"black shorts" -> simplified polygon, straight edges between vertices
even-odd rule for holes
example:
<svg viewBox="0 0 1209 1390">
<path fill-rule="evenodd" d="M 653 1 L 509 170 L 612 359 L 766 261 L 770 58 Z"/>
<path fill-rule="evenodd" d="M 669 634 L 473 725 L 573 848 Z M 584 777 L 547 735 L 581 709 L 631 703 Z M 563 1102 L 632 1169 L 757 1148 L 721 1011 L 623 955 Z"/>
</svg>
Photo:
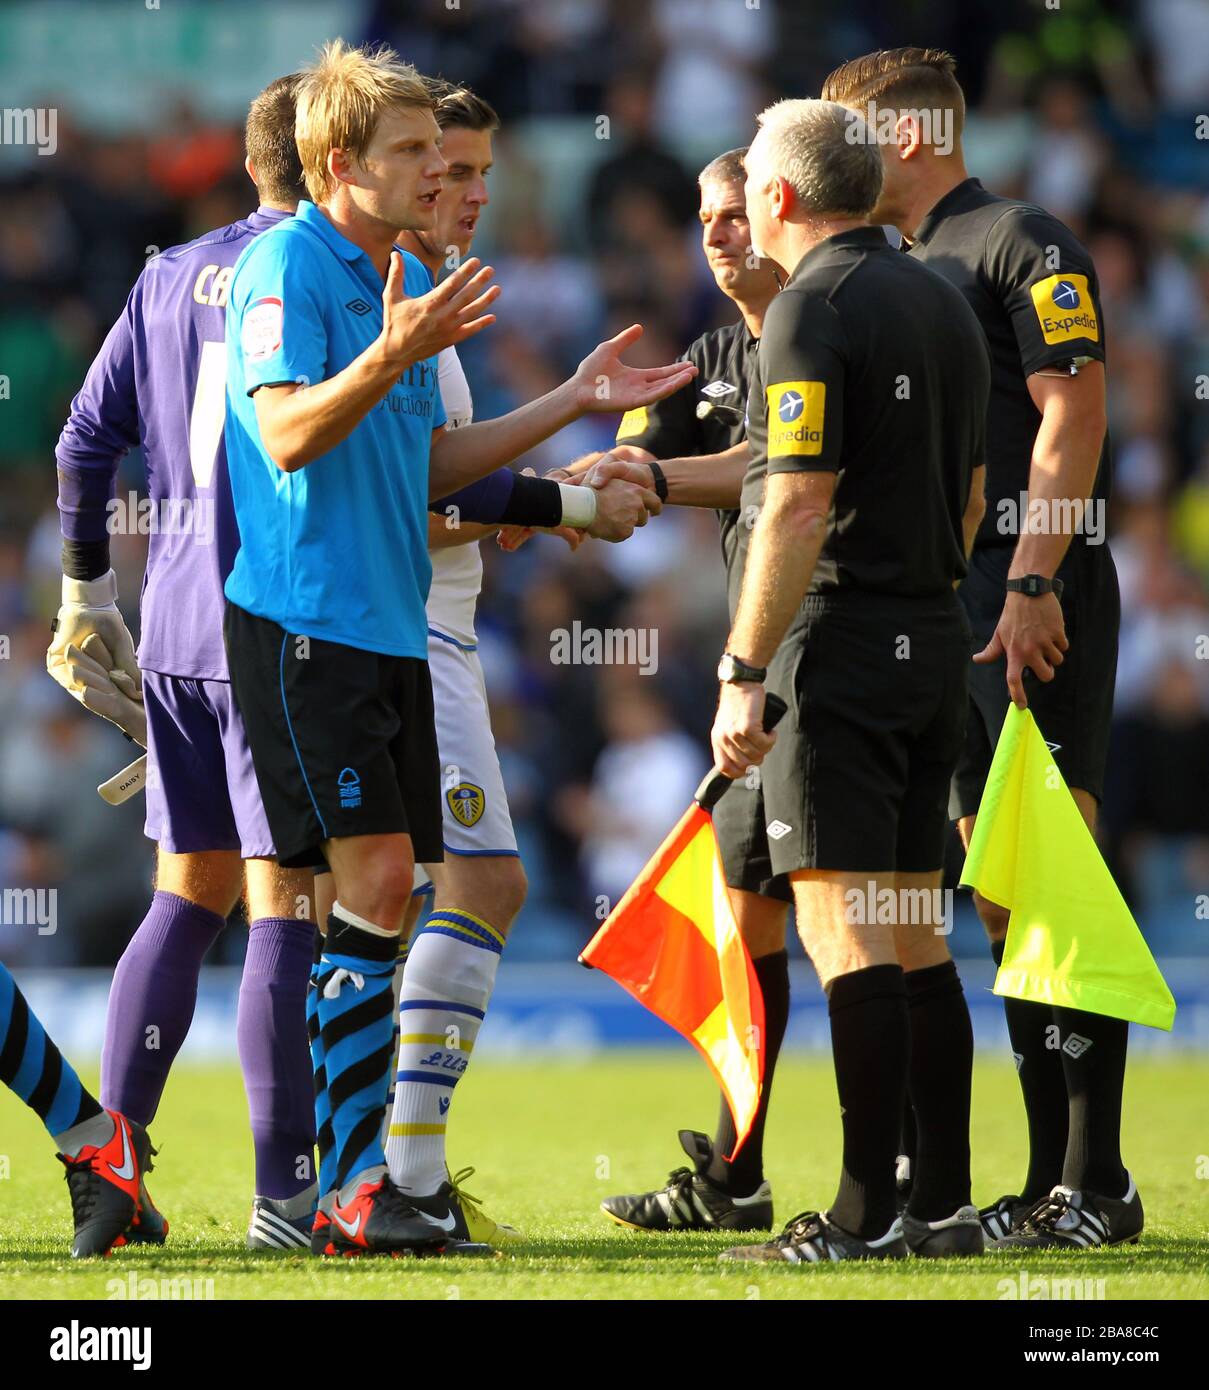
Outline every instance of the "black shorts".
<svg viewBox="0 0 1209 1390">
<path fill-rule="evenodd" d="M 945 851 L 948 789 L 962 745 L 968 700 L 969 626 L 956 596 L 921 599 L 855 593 L 807 597 L 800 635 L 793 637 L 790 707 L 778 730 L 778 741 L 764 764 L 763 793 L 771 866 L 778 875 L 808 868 L 838 872 L 931 872 L 942 868 Z"/>
<path fill-rule="evenodd" d="M 731 887 L 788 903 L 792 902 L 792 893 L 788 880 L 782 875 L 774 874 L 765 827 L 766 819 L 762 786 L 764 770 L 761 766 L 738 779 L 726 791 L 713 809 L 712 818 L 726 882 Z M 794 664 L 788 654 L 790 644 L 788 638 L 770 665 L 766 688 L 788 699 L 786 685 Z"/>
<path fill-rule="evenodd" d="M 1026 671 L 1025 692 L 1039 730 L 1051 748 L 1066 784 L 1102 799 L 1112 716 L 1120 622 L 1120 598 L 1115 566 L 1108 546 L 1079 543 L 1072 548 L 1058 573 L 1065 585 L 1061 601 L 1069 647 L 1051 682 L 1043 683 Z M 951 790 L 950 813 L 953 820 L 976 813 L 1010 701 L 1004 659 L 990 665 L 970 665 L 970 708 L 964 747 Z M 1004 607 L 1011 546 L 976 549 L 959 594 L 970 620 L 973 652 L 981 651 L 991 639 Z"/>
<path fill-rule="evenodd" d="M 749 785 L 747 779 L 740 778 L 724 793 L 711 814 L 726 882 L 731 887 L 788 903 L 792 901 L 792 893 L 787 878 L 774 874 L 766 832 L 763 794 L 759 782 L 754 786 Z"/>
<path fill-rule="evenodd" d="M 289 633 L 274 623 L 227 604 L 224 627 L 232 687 L 245 727 L 265 810 L 282 867 L 322 867 L 326 863 L 321 847 L 327 839 L 373 834 L 408 833 L 417 863 L 443 861 L 440 773 L 430 677 L 426 660 L 391 656 Z"/>
</svg>

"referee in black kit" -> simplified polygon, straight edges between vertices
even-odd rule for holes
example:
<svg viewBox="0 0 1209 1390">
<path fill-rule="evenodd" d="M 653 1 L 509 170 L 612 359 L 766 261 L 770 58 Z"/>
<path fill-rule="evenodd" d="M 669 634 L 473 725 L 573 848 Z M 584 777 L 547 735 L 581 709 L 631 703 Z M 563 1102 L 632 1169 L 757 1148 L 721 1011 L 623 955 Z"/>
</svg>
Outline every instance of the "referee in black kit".
<svg viewBox="0 0 1209 1390">
<path fill-rule="evenodd" d="M 752 254 L 745 202 L 744 148 L 718 155 L 699 172 L 699 217 L 704 255 L 718 287 L 741 315 L 733 322 L 698 336 L 682 355 L 699 369 L 696 380 L 656 404 L 627 412 L 619 424 L 616 446 L 603 457 L 641 466 L 624 476 L 639 479 L 670 505 L 709 507 L 717 511 L 731 618 L 737 606 L 742 569 L 739 541 L 741 490 L 750 455 L 746 440 L 746 407 L 765 313 L 779 291 L 777 266 Z M 767 1230 L 773 1226 L 773 1197 L 763 1169 L 763 1139 L 776 1064 L 788 1017 L 790 995 L 786 933 L 790 892 L 787 880 L 771 875 L 758 776 L 743 776 L 714 807 L 712 818 L 736 923 L 751 957 L 764 1004 L 764 1086 L 749 1136 L 730 1162 L 737 1136 L 726 1095 L 721 1098 L 715 1135 L 684 1129 L 678 1136 L 693 1165 L 676 1169 L 661 1189 L 606 1198 L 600 1205 L 607 1218 L 630 1229 Z M 573 467 L 585 466 L 601 456 L 592 455 Z"/>
<path fill-rule="evenodd" d="M 967 846 L 1008 701 L 1030 705 L 1087 825 L 1094 830 L 1108 756 L 1121 604 L 1103 519 L 1111 472 L 1106 423 L 1105 344 L 1096 273 L 1088 253 L 1063 223 L 1039 207 L 991 194 L 966 173 L 960 139 L 965 107 L 952 56 L 937 50 L 906 48 L 875 53 L 846 63 L 827 79 L 822 94 L 867 115 L 871 107 L 894 139 L 882 145 L 885 185 L 873 218 L 897 225 L 915 258 L 959 288 L 984 328 L 991 354 L 992 386 L 987 426 L 987 511 L 961 592 L 974 631 L 970 718 L 950 807 Z M 1001 1198 L 981 1212 L 986 1236 L 1008 1247 L 1078 1249 L 1136 1239 L 1144 1224 L 1141 1201 L 1119 1151 L 1128 1026 L 1123 1020 L 1005 997 L 1005 1011 L 1028 1119 L 1030 1162 L 1022 1193 Z M 997 963 L 1002 957 L 1009 913 L 975 894 Z"/>
<path fill-rule="evenodd" d="M 765 111 L 747 158 L 746 202 L 754 249 L 793 272 L 766 314 L 747 419 L 751 459 L 741 500 L 760 509 L 747 552 L 738 610 L 719 670 L 722 691 L 712 737 L 715 761 L 732 778 L 761 762 L 770 865 L 792 881 L 799 932 L 827 993 L 844 1136 L 839 1190 L 829 1210 L 796 1216 L 772 1242 L 729 1250 L 724 1258 L 803 1262 L 981 1253 L 984 1233 L 969 1197 L 969 1106 L 973 1048 L 968 1009 L 943 935 L 902 906 L 940 888 L 950 780 L 961 749 L 966 719 L 970 629 L 954 591 L 981 515 L 990 363 L 978 323 L 962 296 L 940 277 L 892 249 L 868 219 L 882 189 L 881 157 L 860 117 L 829 101 L 782 101 Z M 907 1212 L 896 1215 L 895 1162 L 907 1089 L 919 1129 L 916 1173 Z M 789 664 L 790 711 L 776 736 L 762 732 L 766 669 L 774 659 Z"/>
</svg>

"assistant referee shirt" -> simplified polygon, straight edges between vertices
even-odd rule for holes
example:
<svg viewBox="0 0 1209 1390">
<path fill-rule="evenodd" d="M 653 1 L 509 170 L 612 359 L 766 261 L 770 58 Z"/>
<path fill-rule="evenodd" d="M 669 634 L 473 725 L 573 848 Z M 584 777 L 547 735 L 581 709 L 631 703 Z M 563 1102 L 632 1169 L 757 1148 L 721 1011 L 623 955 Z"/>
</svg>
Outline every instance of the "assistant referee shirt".
<svg viewBox="0 0 1209 1390">
<path fill-rule="evenodd" d="M 1062 370 L 1075 359 L 1105 360 L 1105 339 L 1096 272 L 1088 252 L 1064 223 L 1039 207 L 989 193 L 976 178 L 969 178 L 948 192 L 925 217 L 909 250 L 910 256 L 933 269 L 961 291 L 985 332 L 991 357 L 992 383 L 987 425 L 987 511 L 977 537 L 977 546 L 1016 546 L 1020 493 L 1028 491 L 1031 460 L 1041 416 L 1028 391 L 1027 377 L 1040 370 Z M 1106 501 L 1110 485 L 1110 445 L 1106 434 L 1092 497 Z M 1071 542 L 1074 551 L 1087 542 L 1078 532 Z"/>
<path fill-rule="evenodd" d="M 807 251 L 766 313 L 748 414 L 748 435 L 753 457 L 744 483 L 742 508 L 762 505 L 767 472 L 828 471 L 837 475 L 833 506 L 809 592 L 860 591 L 909 597 L 943 596 L 966 571 L 962 525 L 974 468 L 985 462 L 985 419 L 991 375 L 985 341 L 969 305 L 945 279 L 891 248 L 880 227 L 860 227 L 831 237 Z M 751 531 L 739 527 L 741 547 L 746 551 Z"/>
<path fill-rule="evenodd" d="M 615 442 L 643 448 L 659 459 L 702 456 L 723 453 L 746 440 L 746 403 L 756 367 L 759 342 L 748 330 L 745 322 L 741 321 L 699 336 L 679 359 L 695 364 L 699 374 L 682 388 L 652 405 L 627 411 L 620 422 Z M 737 529 L 741 512 L 737 509 L 718 509 L 722 549 L 727 571 L 730 617 L 735 615 L 741 581 Z"/>
<path fill-rule="evenodd" d="M 333 377 L 371 346 L 381 332 L 383 280 L 367 254 L 343 236 L 313 204 L 303 200 L 296 215 L 259 236 L 238 259 L 231 282 L 226 322 L 228 382 L 225 432 L 230 483 L 242 545 L 224 590 L 230 602 L 291 632 L 393 656 L 427 659 L 426 605 L 431 575 L 427 541 L 429 456 L 433 430 L 445 423 L 435 356 L 411 365 L 340 444 L 293 474 L 281 471 L 263 448 L 252 398 L 257 387 L 298 382 L 305 386 Z M 417 258 L 404 252 L 404 292 L 414 298 L 428 293 L 433 282 Z"/>
</svg>

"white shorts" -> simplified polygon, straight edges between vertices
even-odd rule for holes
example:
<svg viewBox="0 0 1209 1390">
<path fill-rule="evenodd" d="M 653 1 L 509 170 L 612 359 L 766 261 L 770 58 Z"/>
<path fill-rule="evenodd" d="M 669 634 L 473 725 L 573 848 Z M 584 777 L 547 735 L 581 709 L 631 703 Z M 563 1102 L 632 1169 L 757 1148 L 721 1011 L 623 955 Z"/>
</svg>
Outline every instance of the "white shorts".
<svg viewBox="0 0 1209 1390">
<path fill-rule="evenodd" d="M 444 850 L 447 856 L 517 856 L 518 851 L 490 722 L 490 711 L 478 653 L 430 631 L 428 647 L 441 775 Z M 431 880 L 422 865 L 416 865 L 413 893 L 426 892 Z"/>
</svg>

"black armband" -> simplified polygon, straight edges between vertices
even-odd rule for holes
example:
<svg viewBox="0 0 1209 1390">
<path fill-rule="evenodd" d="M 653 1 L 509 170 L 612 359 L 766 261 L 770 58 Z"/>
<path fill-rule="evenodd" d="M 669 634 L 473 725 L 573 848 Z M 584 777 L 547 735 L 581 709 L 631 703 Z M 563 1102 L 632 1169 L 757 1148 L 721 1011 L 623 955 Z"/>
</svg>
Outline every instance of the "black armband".
<svg viewBox="0 0 1209 1390">
<path fill-rule="evenodd" d="M 500 519 L 501 524 L 543 528 L 557 527 L 561 523 L 563 510 L 561 491 L 557 482 L 549 479 L 516 474 L 513 487 Z"/>
<path fill-rule="evenodd" d="M 96 541 L 83 541 L 64 538 L 62 544 L 62 573 L 68 578 L 80 581 L 90 581 L 102 577 L 111 569 L 109 541 L 107 537 Z"/>
</svg>

